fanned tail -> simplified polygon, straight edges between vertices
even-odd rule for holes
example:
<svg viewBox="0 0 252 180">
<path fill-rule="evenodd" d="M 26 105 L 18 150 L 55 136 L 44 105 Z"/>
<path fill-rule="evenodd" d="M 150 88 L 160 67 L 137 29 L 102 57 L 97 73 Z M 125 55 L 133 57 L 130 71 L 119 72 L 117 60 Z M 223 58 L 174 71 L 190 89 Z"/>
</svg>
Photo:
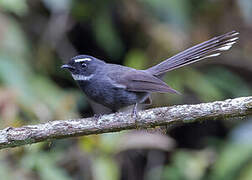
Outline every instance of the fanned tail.
<svg viewBox="0 0 252 180">
<path fill-rule="evenodd" d="M 235 44 L 239 37 L 238 38 L 239 33 L 235 31 L 232 31 L 227 33 L 220 36 L 215 37 L 209 40 L 194 46 L 165 60 L 159 64 L 150 68 L 146 70 L 148 72 L 155 76 L 160 77 L 165 73 L 172 70 L 182 67 L 186 65 L 191 64 L 204 59 L 206 58 L 218 56 L 221 54 L 221 51 L 225 51 L 230 49 L 231 48 L 233 44 Z"/>
</svg>

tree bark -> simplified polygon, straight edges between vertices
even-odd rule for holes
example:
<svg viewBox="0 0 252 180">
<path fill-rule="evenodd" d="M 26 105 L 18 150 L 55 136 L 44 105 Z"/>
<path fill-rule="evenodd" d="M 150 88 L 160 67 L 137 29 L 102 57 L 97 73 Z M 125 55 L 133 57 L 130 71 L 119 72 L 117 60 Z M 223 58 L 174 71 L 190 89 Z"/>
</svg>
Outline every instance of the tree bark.
<svg viewBox="0 0 252 180">
<path fill-rule="evenodd" d="M 30 125 L 14 128 L 10 127 L 0 130 L 0 149 L 11 147 L 15 147 L 27 144 L 37 143 L 38 142 L 71 137 L 95 134 L 100 134 L 110 132 L 117 132 L 123 130 L 135 129 L 136 127 L 143 128 L 153 127 L 163 125 L 171 125 L 181 123 L 190 123 L 198 121 L 222 119 L 220 120 L 226 120 L 233 117 L 240 117 L 247 116 L 252 114 L 252 96 L 248 97 L 244 97 L 232 99 L 228 99 L 224 101 L 220 101 L 190 105 L 179 105 L 150 109 L 139 112 L 137 119 L 131 116 L 131 114 L 122 113 L 118 113 L 107 115 L 97 118 L 93 117 L 91 118 L 79 119 L 63 120 L 51 121 L 46 123 L 34 125 Z"/>
</svg>

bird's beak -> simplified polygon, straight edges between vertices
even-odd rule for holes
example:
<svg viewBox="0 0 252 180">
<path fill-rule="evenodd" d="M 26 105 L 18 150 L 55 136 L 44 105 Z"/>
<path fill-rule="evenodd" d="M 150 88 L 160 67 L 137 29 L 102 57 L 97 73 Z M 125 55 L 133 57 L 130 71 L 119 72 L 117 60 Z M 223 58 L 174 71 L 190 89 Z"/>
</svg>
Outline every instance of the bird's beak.
<svg viewBox="0 0 252 180">
<path fill-rule="evenodd" d="M 68 64 L 65 64 L 61 66 L 62 69 L 66 69 L 73 70 L 76 68 Z"/>
</svg>

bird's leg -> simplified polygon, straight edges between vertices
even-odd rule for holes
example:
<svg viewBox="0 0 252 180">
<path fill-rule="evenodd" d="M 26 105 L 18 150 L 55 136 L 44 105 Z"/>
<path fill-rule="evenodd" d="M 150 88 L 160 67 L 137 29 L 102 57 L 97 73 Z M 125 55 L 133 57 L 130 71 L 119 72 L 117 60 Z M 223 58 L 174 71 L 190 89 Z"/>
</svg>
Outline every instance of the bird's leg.
<svg viewBox="0 0 252 180">
<path fill-rule="evenodd" d="M 138 117 L 138 116 L 137 112 L 138 114 L 137 109 L 137 104 L 136 102 L 133 108 L 132 115 L 132 117 Z"/>
<path fill-rule="evenodd" d="M 133 108 L 131 116 L 133 117 L 135 121 L 136 127 L 138 130 L 138 124 L 137 120 L 138 116 L 137 104 L 136 102 Z"/>
</svg>

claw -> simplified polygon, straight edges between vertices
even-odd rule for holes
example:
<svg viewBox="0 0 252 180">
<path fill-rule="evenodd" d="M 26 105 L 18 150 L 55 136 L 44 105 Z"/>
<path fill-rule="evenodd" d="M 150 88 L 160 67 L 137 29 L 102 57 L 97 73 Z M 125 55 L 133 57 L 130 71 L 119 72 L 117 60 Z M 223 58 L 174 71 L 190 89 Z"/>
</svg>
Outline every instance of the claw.
<svg viewBox="0 0 252 180">
<path fill-rule="evenodd" d="M 103 115 L 99 114 L 94 114 L 94 119 L 97 123 L 99 119 L 99 118 Z"/>
</svg>

